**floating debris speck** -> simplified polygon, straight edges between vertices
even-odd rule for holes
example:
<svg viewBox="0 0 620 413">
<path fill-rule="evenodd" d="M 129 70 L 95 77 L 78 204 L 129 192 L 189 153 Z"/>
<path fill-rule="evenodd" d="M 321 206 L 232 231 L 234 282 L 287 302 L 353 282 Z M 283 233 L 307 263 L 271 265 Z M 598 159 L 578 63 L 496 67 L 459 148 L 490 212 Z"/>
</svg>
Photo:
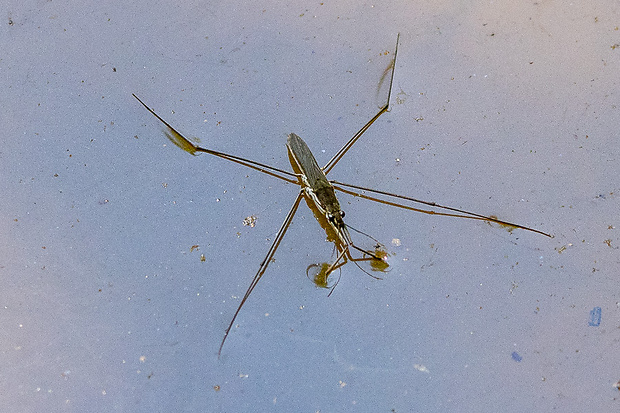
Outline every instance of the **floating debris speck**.
<svg viewBox="0 0 620 413">
<path fill-rule="evenodd" d="M 245 226 L 249 226 L 252 228 L 254 227 L 257 219 L 258 218 L 254 215 L 253 215 L 246 217 L 243 221 L 243 225 Z"/>
</svg>

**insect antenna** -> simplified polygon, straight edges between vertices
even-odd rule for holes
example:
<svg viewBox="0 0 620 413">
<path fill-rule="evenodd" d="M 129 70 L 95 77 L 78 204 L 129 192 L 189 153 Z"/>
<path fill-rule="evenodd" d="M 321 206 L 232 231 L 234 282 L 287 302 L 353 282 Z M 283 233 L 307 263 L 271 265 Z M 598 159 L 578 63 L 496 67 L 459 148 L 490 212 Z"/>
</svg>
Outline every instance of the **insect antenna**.
<svg viewBox="0 0 620 413">
<path fill-rule="evenodd" d="M 354 264 L 362 271 L 369 276 L 377 280 L 382 280 L 383 278 L 375 276 L 371 274 L 359 265 L 358 260 L 353 260 Z M 371 258 L 374 259 L 376 258 Z M 366 253 L 368 253 L 367 251 Z"/>
<path fill-rule="evenodd" d="M 383 246 L 383 244 L 378 240 L 366 233 L 351 226 L 347 224 L 344 225 L 348 226 L 346 227 L 354 231 L 371 239 L 376 242 L 379 246 Z"/>
<path fill-rule="evenodd" d="M 343 238 L 346 243 L 346 248 L 352 247 L 353 249 L 357 250 L 362 253 L 371 256 L 374 260 L 384 261 L 382 257 L 372 252 L 359 247 L 353 243 L 350 235 L 346 229 L 351 228 L 355 231 L 362 234 L 367 236 L 372 239 L 376 242 L 381 246 L 383 246 L 379 241 L 360 231 L 354 228 L 353 228 L 346 224 L 345 225 L 345 230 L 340 231 Z M 351 258 L 354 262 L 356 261 Z"/>
</svg>

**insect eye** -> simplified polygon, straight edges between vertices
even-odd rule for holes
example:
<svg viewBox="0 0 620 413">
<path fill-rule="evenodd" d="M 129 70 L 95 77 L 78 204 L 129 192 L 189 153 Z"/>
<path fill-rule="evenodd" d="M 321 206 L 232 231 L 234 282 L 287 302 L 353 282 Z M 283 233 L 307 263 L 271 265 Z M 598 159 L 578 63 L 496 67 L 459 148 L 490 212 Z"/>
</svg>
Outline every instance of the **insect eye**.
<svg viewBox="0 0 620 413">
<path fill-rule="evenodd" d="M 327 213 L 327 218 L 329 222 L 333 223 L 335 218 L 334 219 L 334 215 L 330 213 L 328 215 Z"/>
<path fill-rule="evenodd" d="M 341 218 L 344 218 L 345 216 L 345 212 L 344 211 L 340 211 Z"/>
</svg>

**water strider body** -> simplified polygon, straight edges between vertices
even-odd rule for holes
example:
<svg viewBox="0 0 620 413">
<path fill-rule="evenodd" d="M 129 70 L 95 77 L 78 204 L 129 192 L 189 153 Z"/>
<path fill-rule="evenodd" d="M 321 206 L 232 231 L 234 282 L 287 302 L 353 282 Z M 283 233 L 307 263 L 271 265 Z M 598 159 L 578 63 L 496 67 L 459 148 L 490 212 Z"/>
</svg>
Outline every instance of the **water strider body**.
<svg viewBox="0 0 620 413">
<path fill-rule="evenodd" d="M 335 189 L 327 178 L 322 168 L 319 167 L 317 162 L 307 145 L 298 135 L 292 133 L 288 136 L 286 145 L 293 170 L 298 173 L 301 187 L 305 196 L 326 220 L 336 236 L 334 240 L 337 248 L 340 252 L 334 263 L 324 270 L 327 275 L 336 267 L 341 259 L 352 261 L 367 260 L 367 258 L 355 259 L 350 255 L 349 247 L 355 248 L 372 259 L 381 260 L 385 257 L 378 256 L 376 252 L 366 251 L 354 245 L 344 220 L 345 213 L 341 208 L 335 193 Z"/>
<path fill-rule="evenodd" d="M 497 219 L 496 217 L 479 214 L 414 198 L 330 180 L 326 176 L 336 164 L 374 122 L 384 113 L 388 112 L 398 47 L 398 38 L 391 65 L 386 71 L 382 81 L 391 67 L 388 98 L 386 103 L 372 119 L 368 122 L 341 148 L 323 168 L 320 167 L 306 143 L 297 135 L 293 133 L 289 134 L 286 145 L 294 173 L 280 169 L 258 162 L 195 145 L 178 132 L 134 94 L 133 95 L 143 106 L 166 126 L 165 135 L 176 145 L 190 154 L 207 153 L 251 168 L 291 183 L 299 184 L 301 188 L 296 198 L 251 283 L 239 304 L 225 332 L 218 351 L 218 357 L 240 311 L 265 272 L 287 230 L 303 197 L 320 212 L 317 218 L 324 217 L 328 225 L 326 229 L 336 234 L 333 238 L 338 254 L 334 262 L 320 271 L 324 276 L 348 262 L 369 261 L 382 262 L 386 254 L 379 250 L 368 251 L 358 247 L 353 243 L 347 226 L 344 222 L 344 214 L 335 193 L 337 190 L 367 199 L 397 207 L 424 213 L 464 218 L 494 222 L 512 229 L 518 228 L 550 237 L 552 236 L 539 230 Z M 419 209 L 400 203 L 395 200 L 416 203 L 452 212 L 446 213 Z M 350 251 L 350 247 L 362 253 L 362 258 L 352 258 Z M 368 195 L 369 193 L 386 198 L 396 199 L 391 201 Z M 354 192 L 362 190 L 365 194 Z"/>
</svg>

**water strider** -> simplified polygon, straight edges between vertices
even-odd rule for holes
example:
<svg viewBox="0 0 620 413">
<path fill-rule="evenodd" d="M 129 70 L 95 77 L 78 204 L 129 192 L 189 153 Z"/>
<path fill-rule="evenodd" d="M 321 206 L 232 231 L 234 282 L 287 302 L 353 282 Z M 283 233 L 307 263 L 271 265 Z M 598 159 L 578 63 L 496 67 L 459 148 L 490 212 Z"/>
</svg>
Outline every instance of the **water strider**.
<svg viewBox="0 0 620 413">
<path fill-rule="evenodd" d="M 496 217 L 479 214 L 414 198 L 330 180 L 326 176 L 337 163 L 375 121 L 389 109 L 398 45 L 398 37 L 393 57 L 380 82 L 383 82 L 390 68 L 388 99 L 386 103 L 373 118 L 364 125 L 332 158 L 323 168 L 320 167 L 306 143 L 297 135 L 293 133 L 289 134 L 286 145 L 293 173 L 251 160 L 198 146 L 185 138 L 134 94 L 133 95 L 143 106 L 166 126 L 165 134 L 171 142 L 192 155 L 207 153 L 251 168 L 291 183 L 299 184 L 301 188 L 295 200 L 259 268 L 226 329 L 218 351 L 218 357 L 240 311 L 265 272 L 294 217 L 301 200 L 305 198 L 307 203 L 318 211 L 317 218 L 325 222 L 324 228 L 334 235 L 328 237 L 336 245 L 337 257 L 333 263 L 321 265 L 318 276 L 325 278 L 336 269 L 348 262 L 370 261 L 375 264 L 384 262 L 387 254 L 378 245 L 375 251 L 364 250 L 353 243 L 348 228 L 343 219 L 344 215 L 334 191 L 338 190 L 356 196 L 393 206 L 419 212 L 493 222 L 512 229 L 517 228 L 537 233 L 551 238 L 551 235 L 539 230 L 501 220 Z M 449 213 L 418 209 L 398 202 L 407 201 L 449 211 Z M 350 248 L 362 252 L 362 257 L 353 259 Z M 390 201 L 374 196 L 380 196 L 394 199 Z"/>
</svg>

